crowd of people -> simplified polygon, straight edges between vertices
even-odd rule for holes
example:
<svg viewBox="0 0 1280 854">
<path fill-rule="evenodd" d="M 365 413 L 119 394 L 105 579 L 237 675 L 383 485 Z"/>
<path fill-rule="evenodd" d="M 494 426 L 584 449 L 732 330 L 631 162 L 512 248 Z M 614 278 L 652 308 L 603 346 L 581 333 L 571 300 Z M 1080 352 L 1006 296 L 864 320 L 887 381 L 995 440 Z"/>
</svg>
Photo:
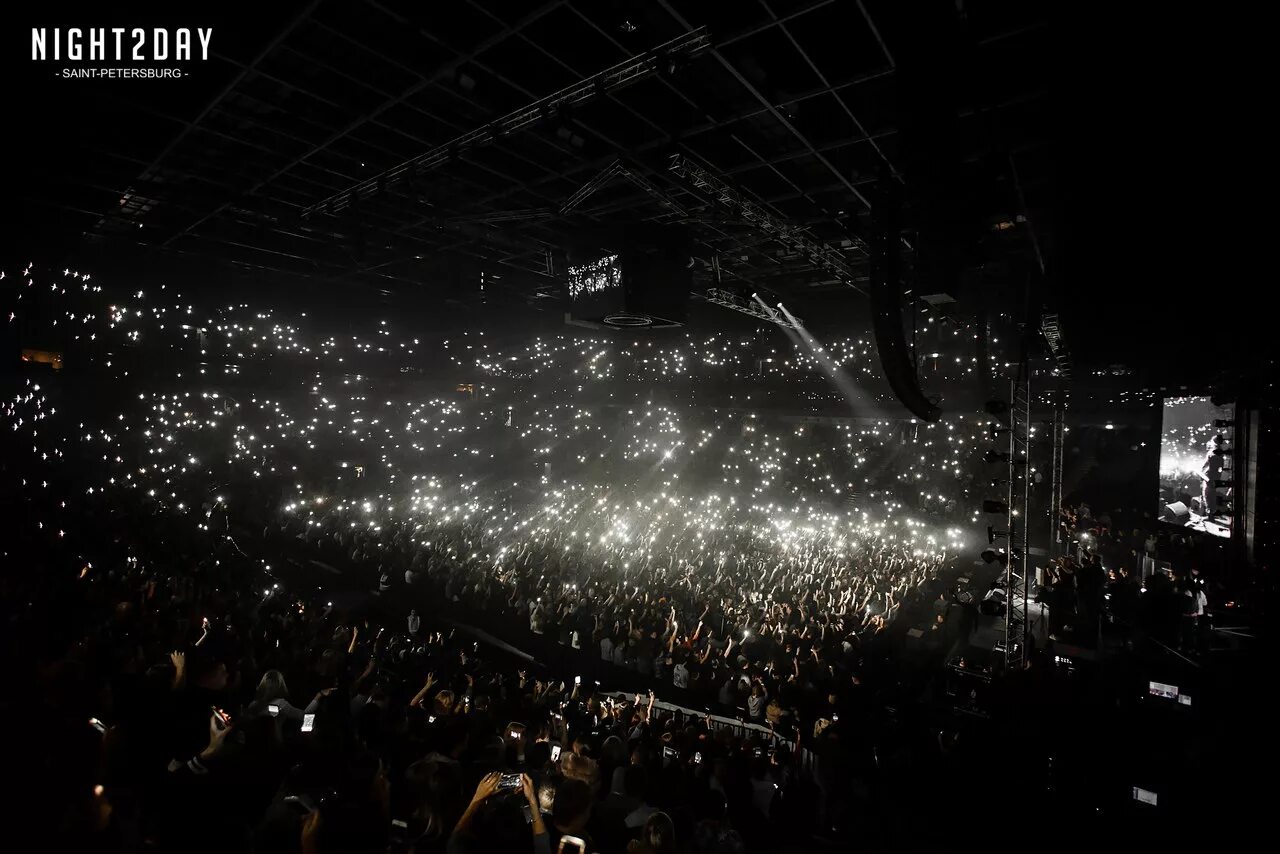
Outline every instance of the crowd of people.
<svg viewBox="0 0 1280 854">
<path fill-rule="evenodd" d="M 924 828 L 902 820 L 918 797 L 957 817 L 968 808 L 948 782 L 981 766 L 982 738 L 960 737 L 939 668 L 914 667 L 912 649 L 940 662 L 972 635 L 983 608 L 957 585 L 982 547 L 994 425 L 988 416 L 953 414 L 931 425 L 855 409 L 842 416 L 789 414 L 751 396 L 787 386 L 797 400 L 831 392 L 830 369 L 866 374 L 873 358 L 865 341 L 835 341 L 820 355 L 723 334 L 630 340 L 566 334 L 533 339 L 460 331 L 447 338 L 399 336 L 385 320 L 349 336 L 309 331 L 310 319 L 245 304 L 200 309 L 168 291 L 122 293 L 81 273 L 27 267 L 7 282 L 10 328 L 37 366 L 14 377 L 2 400 L 4 499 L 18 508 L 3 556 L 25 570 L 3 575 L 5 657 L 22 699 L 0 704 L 32 779 L 16 802 L 62 846 L 91 850 L 741 852 L 905 838 Z M 1203 651 L 1209 600 L 1202 541 L 1078 504 L 1063 510 L 1061 536 L 1072 548 L 1038 579 L 1052 637 L 1089 647 L 1101 631 L 1130 642 L 1146 636 L 1188 657 Z M 939 377 L 972 373 L 970 330 L 924 322 Z M 1034 654 L 1009 687 L 1047 697 L 1045 659 Z"/>
<path fill-rule="evenodd" d="M 876 761 L 876 697 L 898 689 L 890 649 L 904 613 L 926 605 L 961 548 L 979 485 L 985 421 L 971 417 L 929 425 L 864 418 L 789 420 L 656 399 L 652 389 L 606 403 L 575 387 L 573 362 L 598 359 L 606 342 L 570 339 L 505 355 L 496 347 L 444 341 L 439 351 L 492 381 L 429 394 L 392 366 L 435 345 L 393 341 L 382 323 L 368 340 L 317 339 L 242 305 L 202 321 L 189 305 L 150 305 L 142 293 L 112 297 L 85 275 L 64 270 L 47 291 L 29 266 L 17 291 L 24 336 L 59 327 L 70 369 L 22 378 L 5 400 L 7 494 L 23 507 L 10 550 L 40 569 L 6 581 L 6 601 L 30 603 L 6 625 L 11 652 L 27 637 L 34 655 L 14 662 L 37 692 L 22 720 L 65 746 L 65 813 L 50 818 L 86 846 L 203 850 L 551 850 L 575 836 L 591 851 L 773 851 L 802 826 L 806 837 L 844 827 Z M 649 356 L 637 344 L 613 348 L 608 357 L 642 366 Z M 386 359 L 378 379 L 352 369 Z M 798 356 L 793 371 L 817 370 Z M 727 358 L 707 350 L 697 363 Z"/>
<path fill-rule="evenodd" d="M 554 671 L 475 640 L 452 625 L 412 613 L 400 626 L 384 625 L 306 594 L 296 595 L 281 581 L 263 591 L 259 568 L 230 537 L 197 532 L 127 501 L 87 512 L 73 535 L 19 531 L 6 545 L 9 555 L 25 555 L 29 572 L 3 578 L 5 602 L 26 602 L 4 622 L 6 664 L 19 684 L 30 685 L 22 704 L 3 706 L 7 726 L 29 739 L 18 751 L 30 764 L 32 789 L 15 797 L 59 844 L 82 850 L 291 851 L 553 851 L 576 838 L 590 851 L 771 851 L 781 820 L 814 823 L 819 779 L 801 768 L 791 742 L 743 729 L 718 728 L 708 716 L 661 713 L 651 692 L 616 699 L 593 684 L 556 679 Z M 23 510 L 39 515 L 45 495 L 17 492 Z"/>
<path fill-rule="evenodd" d="M 490 614 L 499 601 L 517 609 L 536 635 L 565 626 L 576 647 L 609 636 L 610 656 L 649 676 L 691 672 L 690 684 L 729 653 L 789 671 L 815 645 L 855 647 L 878 634 L 959 553 L 963 523 L 976 521 L 985 422 L 972 416 L 929 425 L 847 418 L 813 424 L 634 398 L 603 406 L 573 395 L 579 365 L 637 365 L 685 358 L 637 344 L 618 347 L 591 340 L 529 345 L 507 354 L 485 343 L 440 342 L 441 354 L 478 348 L 472 367 L 484 375 L 525 377 L 522 384 L 423 398 L 408 388 L 349 371 L 343 352 L 395 361 L 428 347 L 417 340 L 394 343 L 384 321 L 345 352 L 334 337 L 311 342 L 298 328 L 245 306 L 228 306 L 215 321 L 200 321 L 188 305 L 150 305 L 141 291 L 96 311 L 60 300 L 107 300 L 82 274 L 63 271 L 71 291 L 54 282 L 54 320 L 73 325 L 82 355 L 126 389 L 100 411 L 55 413 L 44 392 L 32 382 L 5 407 L 15 431 L 27 424 L 42 463 L 62 477 L 68 449 L 95 466 L 80 470 L 84 501 L 107 500 L 133 490 L 204 528 L 274 526 L 281 537 L 345 557 L 344 568 L 423 580 L 451 600 Z M 216 382 L 206 374 L 216 363 L 203 359 L 148 364 L 139 354 L 185 348 L 237 357 Z M 322 367 L 299 382 L 280 378 L 252 353 L 260 344 L 283 359 L 301 358 Z M 725 343 L 711 338 L 696 364 L 730 362 Z"/>
<path fill-rule="evenodd" d="M 1087 503 L 1062 508 L 1059 537 L 1071 546 L 1069 554 L 1050 563 L 1042 587 L 1042 600 L 1048 605 L 1051 635 L 1072 635 L 1093 645 L 1101 634 L 1114 632 L 1130 640 L 1136 633 L 1153 639 L 1166 646 L 1194 656 L 1203 651 L 1209 622 L 1206 563 L 1213 558 L 1190 534 L 1175 530 L 1147 530 L 1139 526 L 1142 516 L 1125 519 L 1120 511 L 1095 513 Z"/>
</svg>

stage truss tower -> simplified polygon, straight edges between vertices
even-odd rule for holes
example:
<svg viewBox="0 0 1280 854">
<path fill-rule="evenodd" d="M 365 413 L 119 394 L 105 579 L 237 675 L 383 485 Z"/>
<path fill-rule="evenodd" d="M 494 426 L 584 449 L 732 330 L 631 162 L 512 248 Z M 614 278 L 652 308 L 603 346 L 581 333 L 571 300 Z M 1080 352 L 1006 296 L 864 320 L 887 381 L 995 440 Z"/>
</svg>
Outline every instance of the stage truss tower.
<svg viewBox="0 0 1280 854">
<path fill-rule="evenodd" d="M 1004 583 L 1006 599 L 1003 652 L 1006 673 L 1021 669 L 1027 652 L 1027 633 L 1030 501 L 1030 456 L 1032 436 L 1030 371 L 1026 359 L 1020 362 L 1017 378 L 1011 381 L 1007 428 L 1009 438 L 1007 496 L 1008 517 L 1007 534 L 1008 549 Z"/>
<path fill-rule="evenodd" d="M 1059 522 L 1063 496 L 1065 420 L 1064 391 L 1060 388 L 1053 393 L 1050 435 L 1052 447 L 1052 458 L 1050 476 L 1050 493 L 1048 511 L 1050 529 L 1048 543 L 1048 556 L 1053 559 L 1065 553 L 1066 547 Z"/>
</svg>

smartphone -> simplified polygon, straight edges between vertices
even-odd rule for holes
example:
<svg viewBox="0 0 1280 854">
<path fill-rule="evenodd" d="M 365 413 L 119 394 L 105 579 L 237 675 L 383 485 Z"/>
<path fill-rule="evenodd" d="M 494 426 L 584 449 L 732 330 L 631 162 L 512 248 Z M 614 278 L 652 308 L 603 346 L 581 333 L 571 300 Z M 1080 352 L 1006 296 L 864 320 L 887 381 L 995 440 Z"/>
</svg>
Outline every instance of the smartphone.
<svg viewBox="0 0 1280 854">
<path fill-rule="evenodd" d="M 1138 787 L 1133 787 L 1133 797 L 1135 801 L 1153 806 L 1158 805 L 1158 794 L 1155 792 Z"/>
<path fill-rule="evenodd" d="M 697 765 L 702 762 L 702 755 L 700 751 L 694 753 L 693 760 L 693 764 Z"/>
<path fill-rule="evenodd" d="M 519 739 L 523 736 L 520 731 L 513 729 L 509 731 L 509 737 L 513 739 Z"/>
<path fill-rule="evenodd" d="M 301 725 L 301 732 L 311 732 L 313 729 L 316 715 L 314 713 L 310 714 L 304 714 L 303 721 Z"/>
<path fill-rule="evenodd" d="M 97 718 L 89 718 L 89 724 L 101 734 L 104 734 L 107 726 Z"/>
<path fill-rule="evenodd" d="M 408 831 L 408 823 L 399 819 L 392 819 L 391 824 L 390 839 L 395 845 L 402 846 L 406 844 Z"/>
<path fill-rule="evenodd" d="M 501 774 L 498 786 L 498 790 L 510 790 L 520 788 L 522 784 L 521 775 L 518 773 Z"/>
<path fill-rule="evenodd" d="M 763 749 L 759 747 L 755 747 L 753 752 L 754 758 L 761 758 L 763 754 Z"/>
<path fill-rule="evenodd" d="M 283 803 L 297 810 L 300 815 L 309 815 L 316 811 L 317 807 L 313 800 L 307 795 L 291 795 L 283 798 Z"/>
<path fill-rule="evenodd" d="M 269 704 L 267 708 L 270 715 L 274 717 L 278 715 L 280 711 L 280 707 L 275 704 Z"/>
<path fill-rule="evenodd" d="M 551 744 L 551 761 L 555 762 L 559 760 L 562 750 L 561 744 Z"/>
<path fill-rule="evenodd" d="M 675 748 L 668 746 L 663 746 L 662 753 L 663 761 L 664 765 L 668 764 L 678 758 L 678 752 Z"/>
<path fill-rule="evenodd" d="M 436 716 L 432 715 L 430 715 L 428 719 L 429 724 L 434 724 L 436 721 Z"/>
<path fill-rule="evenodd" d="M 580 685 L 581 683 L 581 677 L 580 675 L 575 677 L 575 685 Z"/>
<path fill-rule="evenodd" d="M 832 721 L 833 723 L 838 722 L 839 718 L 838 714 L 833 714 L 832 717 Z"/>
<path fill-rule="evenodd" d="M 212 712 L 219 730 L 224 729 L 230 724 L 230 716 L 224 711 L 216 707 L 212 707 Z"/>
<path fill-rule="evenodd" d="M 557 849 L 557 854 L 562 854 L 567 851 L 573 852 L 575 851 L 581 854 L 586 854 L 586 844 L 584 840 L 578 837 L 566 834 L 561 837 L 559 846 Z"/>
</svg>

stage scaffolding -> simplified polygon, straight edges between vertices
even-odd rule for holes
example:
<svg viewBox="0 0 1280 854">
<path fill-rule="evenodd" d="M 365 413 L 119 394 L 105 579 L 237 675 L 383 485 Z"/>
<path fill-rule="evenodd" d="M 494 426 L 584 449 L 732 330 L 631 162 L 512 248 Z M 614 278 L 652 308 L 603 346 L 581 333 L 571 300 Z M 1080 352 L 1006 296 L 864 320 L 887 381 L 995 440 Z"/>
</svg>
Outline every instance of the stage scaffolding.
<svg viewBox="0 0 1280 854">
<path fill-rule="evenodd" d="M 1052 409 L 1050 425 L 1050 438 L 1052 446 L 1052 457 L 1050 473 L 1050 494 L 1047 514 L 1050 528 L 1047 548 L 1049 558 L 1059 557 L 1066 553 L 1066 545 L 1060 523 L 1060 515 L 1063 498 L 1064 445 L 1065 431 L 1065 414 L 1064 393 L 1060 386 L 1052 395 Z"/>
<path fill-rule="evenodd" d="M 1028 574 L 1029 558 L 1030 498 L 1030 456 L 1032 436 L 1031 419 L 1031 390 L 1029 365 L 1025 359 L 1020 362 L 1017 378 L 1011 381 L 1007 427 L 1009 440 L 1007 491 L 1007 562 L 1005 568 L 1004 590 L 1006 602 L 1003 649 L 1005 673 L 1021 669 L 1027 653 Z"/>
</svg>

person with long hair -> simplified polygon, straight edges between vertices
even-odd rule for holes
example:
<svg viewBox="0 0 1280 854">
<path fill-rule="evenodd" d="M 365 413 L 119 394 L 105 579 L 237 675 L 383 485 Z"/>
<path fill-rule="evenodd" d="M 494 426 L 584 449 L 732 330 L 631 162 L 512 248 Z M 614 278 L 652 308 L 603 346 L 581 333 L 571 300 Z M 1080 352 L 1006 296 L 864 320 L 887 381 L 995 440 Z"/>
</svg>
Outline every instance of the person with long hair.
<svg viewBox="0 0 1280 854">
<path fill-rule="evenodd" d="M 255 699 L 248 707 L 247 716 L 251 718 L 268 715 L 280 719 L 302 722 L 304 712 L 290 703 L 288 686 L 281 671 L 272 669 L 264 673 L 255 692 Z"/>
<path fill-rule="evenodd" d="M 628 845 L 628 854 L 677 854 L 678 849 L 674 824 L 669 816 L 663 812 L 655 812 L 649 816 L 641 830 L 639 838 Z"/>
</svg>

